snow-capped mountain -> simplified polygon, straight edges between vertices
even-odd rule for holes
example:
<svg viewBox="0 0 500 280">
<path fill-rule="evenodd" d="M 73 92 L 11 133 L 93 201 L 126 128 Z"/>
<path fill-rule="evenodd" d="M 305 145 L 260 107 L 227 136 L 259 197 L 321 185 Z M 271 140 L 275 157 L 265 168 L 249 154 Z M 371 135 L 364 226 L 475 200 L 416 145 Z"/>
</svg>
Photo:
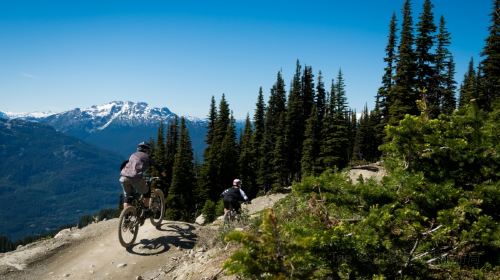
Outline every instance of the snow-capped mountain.
<svg viewBox="0 0 500 280">
<path fill-rule="evenodd" d="M 161 121 L 166 125 L 177 116 L 166 107 L 161 108 L 155 107 L 150 107 L 146 102 L 114 101 L 109 103 L 100 105 L 96 105 L 83 109 L 77 108 L 67 111 L 59 113 L 45 115 L 37 114 L 17 114 L 11 113 L 6 116 L 12 119 L 17 118 L 48 124 L 59 131 L 86 141 L 99 147 L 113 151 L 125 157 L 135 150 L 135 145 L 141 141 L 146 141 L 157 137 L 157 131 Z M 198 118 L 190 117 L 186 117 L 186 123 L 192 140 L 194 152 L 197 156 L 201 155 L 205 146 L 204 139 L 206 132 L 206 121 Z"/>
<path fill-rule="evenodd" d="M 141 102 L 132 102 L 114 101 L 109 103 L 101 105 L 95 105 L 85 109 L 78 108 L 68 111 L 48 116 L 44 118 L 46 122 L 63 131 L 67 130 L 71 130 L 77 127 L 91 133 L 97 130 L 103 130 L 112 125 L 117 126 L 130 126 L 147 125 L 155 123 L 164 122 L 173 119 L 176 115 L 165 107 L 161 108 L 149 107 L 147 103 Z"/>
</svg>

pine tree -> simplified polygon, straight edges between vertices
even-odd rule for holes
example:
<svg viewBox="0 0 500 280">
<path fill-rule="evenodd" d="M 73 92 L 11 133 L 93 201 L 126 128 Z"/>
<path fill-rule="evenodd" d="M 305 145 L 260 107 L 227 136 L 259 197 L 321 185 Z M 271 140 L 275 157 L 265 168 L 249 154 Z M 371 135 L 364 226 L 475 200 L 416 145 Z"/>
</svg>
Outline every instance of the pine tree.
<svg viewBox="0 0 500 280">
<path fill-rule="evenodd" d="M 176 115 L 173 120 L 171 120 L 168 127 L 166 143 L 166 156 L 165 173 L 167 174 L 166 181 L 166 186 L 163 194 L 167 194 L 172 181 L 173 167 L 177 150 L 179 138 L 179 127 L 178 118 Z"/>
<path fill-rule="evenodd" d="M 450 55 L 449 59 L 447 63 L 447 72 L 442 99 L 442 107 L 441 109 L 442 113 L 450 115 L 455 109 L 457 105 L 455 94 L 456 88 L 456 83 L 454 78 L 455 74 L 455 64 L 451 55 Z"/>
<path fill-rule="evenodd" d="M 311 66 L 305 66 L 304 69 L 301 81 L 302 81 L 302 92 L 301 92 L 303 107 L 303 111 L 304 121 L 310 117 L 312 110 L 313 105 L 315 102 L 314 79 L 313 71 Z"/>
<path fill-rule="evenodd" d="M 152 156 L 159 168 L 157 171 L 155 167 L 153 167 L 152 176 L 158 176 L 161 172 L 165 171 L 167 163 L 167 155 L 165 141 L 165 131 L 163 122 L 161 121 L 158 128 L 156 142 L 154 146 L 155 148 L 152 154 Z M 163 180 L 155 183 L 155 187 L 161 189 L 165 194 L 168 189 L 168 182 Z"/>
<path fill-rule="evenodd" d="M 331 88 L 327 98 L 327 105 L 325 114 L 324 121 L 321 132 L 321 136 L 319 161 L 319 165 L 322 171 L 331 168 L 335 165 L 334 158 L 335 141 L 334 136 L 335 129 L 334 122 L 334 116 L 336 111 L 337 105 L 337 95 L 335 91 L 335 83 L 332 78 L 331 84 Z"/>
<path fill-rule="evenodd" d="M 271 89 L 271 91 L 265 116 L 265 127 L 262 146 L 262 154 L 259 161 L 258 178 L 258 184 L 264 188 L 264 190 L 268 190 L 271 186 L 273 182 L 272 175 L 269 171 L 272 170 L 276 140 L 278 136 L 283 134 L 283 130 L 279 130 L 280 126 L 279 122 L 281 117 L 286 111 L 286 99 L 285 84 L 281 72 L 278 72 L 276 82 Z"/>
<path fill-rule="evenodd" d="M 287 163 L 289 151 L 287 150 L 286 135 L 282 134 L 277 135 L 273 153 L 272 164 L 272 187 L 275 189 L 279 189 L 290 184 L 290 173 L 289 166 Z M 282 112 L 280 115 L 279 120 L 278 129 L 282 131 L 285 129 L 286 113 Z"/>
<path fill-rule="evenodd" d="M 410 0 L 406 0 L 403 9 L 403 19 L 397 60 L 395 78 L 394 77 L 395 85 L 391 88 L 389 110 L 389 123 L 396 124 L 407 114 L 418 115 L 419 111 L 416 102 L 419 98 L 416 88 L 416 59 L 413 47 L 414 41 Z"/>
<path fill-rule="evenodd" d="M 494 0 L 492 15 L 492 23 L 489 29 L 489 35 L 486 40 L 486 44 L 481 54 L 484 58 L 480 63 L 483 75 L 480 76 L 482 86 L 478 98 L 478 104 L 481 109 L 487 110 L 491 110 L 491 106 L 494 101 L 499 99 L 500 95 L 500 0 Z"/>
<path fill-rule="evenodd" d="M 220 195 L 224 189 L 231 185 L 233 180 L 235 179 L 238 173 L 237 166 L 238 168 L 238 146 L 236 140 L 236 134 L 235 121 L 231 114 L 223 137 L 220 148 L 218 151 L 218 158 L 217 162 L 218 166 L 218 178 L 217 183 L 215 187 L 215 194 Z"/>
<path fill-rule="evenodd" d="M 256 189 L 257 193 L 260 189 L 258 186 L 260 181 L 258 175 L 261 168 L 261 163 L 263 162 L 264 152 L 263 146 L 265 129 L 265 106 L 263 94 L 262 87 L 260 87 L 254 115 L 253 120 L 254 127 L 254 131 L 252 135 L 252 141 L 251 143 L 253 150 L 252 152 L 254 157 L 253 156 L 254 164 L 253 162 L 255 176 L 256 176 L 255 182 L 257 190 Z"/>
<path fill-rule="evenodd" d="M 447 30 L 445 20 L 443 16 L 441 16 L 440 20 L 438 36 L 437 37 L 436 60 L 435 66 L 437 90 L 441 106 L 439 111 L 446 114 L 451 114 L 456 106 L 455 90 L 456 88 L 454 79 L 455 67 L 451 53 L 448 49 L 451 40 L 450 38 L 450 34 Z"/>
<path fill-rule="evenodd" d="M 326 112 L 326 92 L 325 88 L 321 71 L 320 71 L 318 75 L 316 91 L 316 100 L 315 104 L 317 109 L 318 123 L 321 127 L 321 125 Z"/>
<path fill-rule="evenodd" d="M 460 91 L 459 106 L 462 107 L 468 104 L 469 104 L 472 99 L 476 99 L 478 97 L 477 90 L 477 84 L 476 73 L 474 69 L 474 64 L 473 59 L 472 57 L 469 63 L 468 71 L 465 73 L 463 81 L 460 87 Z"/>
<path fill-rule="evenodd" d="M 293 78 L 291 87 L 289 93 L 287 108 L 287 113 L 285 121 L 285 137 L 283 145 L 287 146 L 284 149 L 288 150 L 287 167 L 290 173 L 290 179 L 294 181 L 300 181 L 300 163 L 302 152 L 302 147 L 304 136 L 305 127 L 304 104 L 304 100 L 302 95 L 301 76 L 301 64 L 297 61 L 295 74 Z"/>
<path fill-rule="evenodd" d="M 425 92 L 425 98 L 429 112 L 430 118 L 436 118 L 440 112 L 440 96 L 437 89 L 436 72 L 435 66 L 436 60 L 435 54 L 430 53 L 434 44 L 435 38 L 436 27 L 434 23 L 434 17 L 432 11 L 432 5 L 430 0 L 424 0 L 423 9 L 419 19 L 417 31 L 418 35 L 416 39 L 416 48 L 415 52 L 417 64 L 416 72 L 417 82 L 417 87 L 421 92 Z"/>
<path fill-rule="evenodd" d="M 239 169 L 239 173 L 238 177 L 242 180 L 246 194 L 251 198 L 253 198 L 257 195 L 258 191 L 256 182 L 255 167 L 255 157 L 253 151 L 252 135 L 253 133 L 251 121 L 249 116 L 247 114 L 244 130 L 241 136 L 240 141 L 240 153 L 238 163 Z"/>
<path fill-rule="evenodd" d="M 312 110 L 311 115 L 308 120 L 306 126 L 305 137 L 303 145 L 303 150 L 301 162 L 301 170 L 303 176 L 318 175 L 319 169 L 317 165 L 319 154 L 320 147 L 319 136 L 320 132 L 319 121 L 319 116 L 318 111 L 316 105 L 314 105 Z"/>
<path fill-rule="evenodd" d="M 204 152 L 204 162 L 200 169 L 200 174 L 196 193 L 197 197 L 197 203 L 200 205 L 204 205 L 206 199 L 217 199 L 215 191 L 211 191 L 217 183 L 217 167 L 216 158 L 218 145 L 215 141 L 216 127 L 217 119 L 218 119 L 216 102 L 214 96 L 212 96 L 210 106 L 208 118 L 207 133 L 205 141 L 207 145 Z"/>
<path fill-rule="evenodd" d="M 169 190 L 166 202 L 167 207 L 166 215 L 167 219 L 178 220 L 191 221 L 194 219 L 193 196 L 193 191 L 195 187 L 194 162 L 192 147 L 190 138 L 184 117 L 182 117 L 180 127 L 180 138 L 174 163 L 172 184 Z"/>
<path fill-rule="evenodd" d="M 390 95 L 394 84 L 394 77 L 396 58 L 396 50 L 395 50 L 397 39 L 396 15 L 393 12 L 391 19 L 389 27 L 389 31 L 388 42 L 385 50 L 386 52 L 386 57 L 383 59 L 386 64 L 384 70 L 384 74 L 382 78 L 382 86 L 379 88 L 376 99 L 376 107 L 380 111 L 382 124 L 382 130 L 385 125 L 389 117 L 389 106 L 391 103 L 391 99 Z"/>
</svg>

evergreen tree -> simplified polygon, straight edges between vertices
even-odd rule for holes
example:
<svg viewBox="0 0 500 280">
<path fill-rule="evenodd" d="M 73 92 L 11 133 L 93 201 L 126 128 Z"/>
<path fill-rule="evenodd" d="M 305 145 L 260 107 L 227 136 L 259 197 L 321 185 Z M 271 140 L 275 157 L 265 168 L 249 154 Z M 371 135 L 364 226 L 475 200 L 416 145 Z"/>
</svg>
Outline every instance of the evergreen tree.
<svg viewBox="0 0 500 280">
<path fill-rule="evenodd" d="M 271 91 L 265 116 L 265 127 L 262 146 L 262 154 L 259 160 L 258 181 L 258 185 L 262 186 L 266 191 L 270 188 L 273 182 L 272 175 L 269 171 L 272 170 L 276 140 L 278 136 L 283 134 L 283 130 L 279 130 L 280 126 L 279 122 L 281 117 L 286 111 L 286 99 L 285 84 L 281 72 L 278 72 L 276 82 L 271 89 Z"/>
<path fill-rule="evenodd" d="M 152 176 L 159 176 L 162 171 L 165 171 L 167 159 L 166 151 L 165 138 L 165 134 L 164 123 L 161 121 L 158 128 L 156 141 L 152 153 L 152 157 L 158 166 L 158 170 L 154 166 L 152 169 Z M 162 190 L 164 194 L 167 192 L 168 188 L 167 182 L 163 180 L 154 183 L 156 184 L 153 186 Z"/>
<path fill-rule="evenodd" d="M 287 160 L 286 160 L 288 169 L 290 173 L 290 179 L 294 181 L 300 181 L 300 163 L 302 152 L 302 147 L 304 136 L 305 127 L 304 125 L 305 121 L 304 110 L 304 100 L 302 95 L 301 78 L 301 66 L 297 60 L 295 75 L 294 74 L 289 94 L 285 124 L 285 137 L 283 145 L 285 145 L 288 152 Z"/>
<path fill-rule="evenodd" d="M 280 133 L 276 138 L 273 154 L 272 163 L 272 175 L 271 173 L 272 181 L 272 186 L 274 189 L 278 189 L 282 187 L 290 185 L 290 173 L 289 166 L 287 163 L 289 151 L 287 150 L 286 135 Z M 282 131 L 285 129 L 286 113 L 282 112 L 280 115 L 279 120 L 278 129 Z"/>
<path fill-rule="evenodd" d="M 327 104 L 324 120 L 321 132 L 320 153 L 319 159 L 320 167 L 323 170 L 333 167 L 335 163 L 334 160 L 334 148 L 335 140 L 333 135 L 335 131 L 334 122 L 334 116 L 336 111 L 337 105 L 337 95 L 335 91 L 335 83 L 333 79 L 332 79 L 330 92 L 328 93 Z"/>
<path fill-rule="evenodd" d="M 352 145 L 354 138 L 352 131 L 353 131 L 350 120 L 350 114 L 348 108 L 346 95 L 345 88 L 345 84 L 342 72 L 340 68 L 337 76 L 336 91 L 336 99 L 337 107 L 336 111 L 334 115 L 334 125 L 335 127 L 334 138 L 336 142 L 337 149 L 335 150 L 336 164 L 335 164 L 338 168 L 342 168 L 346 167 L 348 162 L 349 162 L 352 151 Z M 354 117 L 354 123 L 356 120 L 355 115 Z M 354 128 L 355 131 L 355 125 Z"/>
<path fill-rule="evenodd" d="M 235 121 L 231 114 L 224 134 L 218 154 L 217 164 L 218 164 L 218 178 L 213 199 L 215 201 L 216 196 L 220 196 L 224 189 L 232 185 L 232 182 L 236 177 L 238 173 L 238 146 L 236 140 L 236 134 Z"/>
<path fill-rule="evenodd" d="M 478 98 L 478 104 L 481 109 L 487 110 L 491 110 L 491 106 L 494 101 L 499 99 L 500 95 L 500 0 L 494 0 L 492 15 L 492 23 L 489 29 L 489 35 L 486 40 L 486 44 L 481 54 L 484 58 L 480 63 L 483 75 L 480 76 L 482 86 Z"/>
<path fill-rule="evenodd" d="M 403 19 L 397 60 L 395 77 L 394 79 L 395 85 L 391 88 L 389 110 L 389 123 L 395 124 L 407 114 L 418 115 L 419 111 L 416 102 L 419 98 L 416 88 L 416 59 L 413 47 L 414 40 L 413 35 L 413 27 L 410 1 L 406 0 L 403 9 Z"/>
<path fill-rule="evenodd" d="M 186 125 L 186 120 L 182 116 L 180 127 L 180 138 L 174 163 L 172 184 L 169 190 L 166 202 L 167 207 L 166 215 L 167 219 L 178 220 L 191 221 L 194 219 L 193 198 L 193 191 L 195 186 L 194 165 L 193 151 L 189 134 Z"/>
<path fill-rule="evenodd" d="M 315 102 L 314 79 L 313 71 L 311 66 L 305 66 L 302 77 L 302 92 L 301 92 L 303 107 L 303 111 L 304 121 L 310 117 L 312 110 L 313 105 Z"/>
<path fill-rule="evenodd" d="M 451 53 L 448 49 L 451 40 L 450 38 L 450 34 L 447 30 L 445 24 L 445 20 L 443 16 L 440 17 L 439 32 L 437 37 L 436 60 L 435 66 L 437 90 L 441 106 L 439 111 L 446 114 L 451 114 L 456 107 L 455 88 L 456 88 L 454 79 L 455 67 Z"/>
<path fill-rule="evenodd" d="M 317 166 L 320 148 L 319 135 L 321 131 L 319 125 L 319 116 L 318 111 L 316 105 L 314 105 L 312 110 L 311 115 L 308 120 L 306 126 L 305 137 L 303 145 L 303 152 L 301 162 L 301 170 L 303 176 L 318 175 L 319 171 L 319 166 Z"/>
<path fill-rule="evenodd" d="M 208 118 L 207 135 L 205 141 L 207 145 L 204 152 L 204 161 L 202 166 L 200 169 L 200 173 L 198 185 L 198 188 L 196 192 L 197 197 L 197 201 L 200 205 L 204 205 L 206 199 L 217 199 L 215 191 L 211 191 L 217 183 L 217 167 L 216 158 L 218 145 L 215 141 L 216 125 L 218 119 L 216 102 L 214 96 L 212 96 L 211 101 Z"/>
<path fill-rule="evenodd" d="M 468 71 L 465 73 L 463 81 L 460 87 L 460 91 L 459 106 L 462 107 L 468 104 L 469 104 L 472 99 L 476 99 L 478 97 L 477 90 L 476 73 L 474 69 L 474 64 L 473 59 L 472 57 L 469 63 Z"/>
<path fill-rule="evenodd" d="M 340 169 L 346 167 L 348 162 L 350 153 L 349 148 L 350 130 L 349 117 L 347 109 L 342 73 L 339 71 L 339 77 L 342 82 L 337 81 L 335 84 L 332 79 L 332 87 L 331 87 L 329 104 L 325 118 L 324 124 L 322 130 L 322 140 L 320 146 L 320 159 L 322 170 L 336 167 Z"/>
<path fill-rule="evenodd" d="M 457 105 L 455 94 L 456 88 L 456 83 L 454 78 L 455 74 L 455 64 L 451 55 L 450 55 L 449 59 L 447 63 L 447 72 L 444 89 L 442 97 L 442 107 L 441 109 L 442 113 L 450 115 L 455 109 Z"/>
<path fill-rule="evenodd" d="M 256 183 L 256 191 L 259 192 L 259 186 L 258 182 L 261 182 L 258 175 L 261 168 L 261 164 L 264 160 L 264 151 L 263 147 L 264 143 L 265 123 L 265 106 L 263 94 L 262 87 L 260 87 L 253 120 L 254 126 L 254 131 L 252 135 L 252 143 L 251 143 L 253 150 L 253 159 L 255 162 L 253 163 L 255 176 L 256 176 L 255 185 Z"/>
<path fill-rule="evenodd" d="M 324 117 L 326 112 L 326 105 L 327 107 L 326 100 L 326 92 L 325 88 L 321 71 L 320 71 L 318 75 L 316 91 L 316 102 L 315 104 L 317 109 L 318 123 L 321 126 Z"/>
<path fill-rule="evenodd" d="M 173 167 L 177 150 L 179 138 L 179 127 L 178 118 L 176 115 L 173 120 L 171 120 L 168 127 L 166 145 L 166 158 L 165 171 L 167 175 L 166 180 L 166 186 L 163 194 L 167 194 L 172 181 Z"/>
<path fill-rule="evenodd" d="M 426 101 L 430 117 L 435 118 L 440 114 L 440 98 L 436 78 L 437 73 L 435 68 L 436 56 L 430 52 L 434 44 L 435 38 L 436 27 L 434 23 L 431 0 L 424 0 L 423 9 L 419 19 L 417 31 L 418 35 L 416 39 L 416 48 L 415 52 L 417 64 L 416 72 L 417 82 L 417 89 L 425 93 L 424 97 Z"/>
<path fill-rule="evenodd" d="M 397 37 L 396 16 L 393 12 L 391 19 L 389 27 L 389 31 L 388 42 L 385 50 L 386 54 L 384 61 L 386 65 L 384 69 L 384 74 L 382 78 L 382 85 L 379 89 L 377 94 L 375 107 L 377 107 L 381 115 L 382 131 L 389 117 L 389 105 L 391 104 L 391 100 L 390 96 L 394 82 L 394 77 L 396 58 L 396 45 Z"/>
<path fill-rule="evenodd" d="M 247 114 L 244 130 L 241 136 L 240 141 L 240 153 L 238 163 L 239 169 L 239 173 L 238 177 L 242 180 L 246 194 L 251 198 L 253 198 L 257 195 L 258 191 L 257 184 L 256 185 L 255 164 L 256 160 L 253 151 L 252 134 L 253 134 L 251 121 L 249 116 Z"/>
</svg>

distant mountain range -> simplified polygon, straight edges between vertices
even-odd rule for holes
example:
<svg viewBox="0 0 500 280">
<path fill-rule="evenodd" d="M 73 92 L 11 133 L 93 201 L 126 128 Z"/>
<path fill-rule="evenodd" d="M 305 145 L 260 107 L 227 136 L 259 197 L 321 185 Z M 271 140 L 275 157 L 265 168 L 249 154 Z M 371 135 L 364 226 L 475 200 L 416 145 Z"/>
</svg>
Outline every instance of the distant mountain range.
<svg viewBox="0 0 500 280">
<path fill-rule="evenodd" d="M 124 157 L 128 157 L 131 152 L 135 151 L 136 144 L 142 141 L 146 141 L 157 136 L 157 132 L 160 122 L 167 124 L 175 118 L 176 114 L 172 113 L 169 109 L 165 107 L 161 108 L 151 107 L 146 103 L 142 102 L 132 102 L 114 101 L 106 104 L 91 106 L 90 108 L 82 109 L 78 108 L 60 113 L 23 113 L 19 114 L 13 113 L 6 113 L 5 116 L 11 119 L 22 119 L 47 124 L 55 128 L 56 130 L 78 138 L 102 148 L 116 153 Z M 192 117 L 186 117 L 188 129 L 192 140 L 194 152 L 198 160 L 202 160 L 201 156 L 206 145 L 204 141 L 206 133 L 207 121 Z"/>
<path fill-rule="evenodd" d="M 45 124 L 17 119 L 9 120 L 2 118 L 0 122 L 0 155 L 2 159 L 0 163 L 0 235 L 6 235 L 13 240 L 30 235 L 43 233 L 65 224 L 76 224 L 81 215 L 94 213 L 103 208 L 115 208 L 118 204 L 118 197 L 121 192 L 121 187 L 118 182 L 119 165 L 122 159 L 119 155 L 106 151 L 74 137 L 68 136 Z"/>
</svg>

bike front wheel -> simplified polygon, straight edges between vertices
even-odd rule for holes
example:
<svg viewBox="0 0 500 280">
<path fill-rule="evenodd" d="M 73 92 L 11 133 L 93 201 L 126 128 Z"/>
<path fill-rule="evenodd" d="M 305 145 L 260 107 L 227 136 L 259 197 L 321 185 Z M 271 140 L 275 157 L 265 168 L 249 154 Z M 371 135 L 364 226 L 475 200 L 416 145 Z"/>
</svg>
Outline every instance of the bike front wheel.
<svg viewBox="0 0 500 280">
<path fill-rule="evenodd" d="M 164 195 L 162 191 L 158 189 L 157 189 L 152 193 L 151 198 L 150 205 L 150 209 L 152 213 L 150 220 L 153 225 L 157 227 L 160 227 L 165 213 L 165 202 Z"/>
<path fill-rule="evenodd" d="M 135 207 L 131 206 L 123 210 L 122 211 L 119 218 L 119 225 L 118 234 L 119 240 L 121 245 L 126 248 L 133 244 L 137 238 L 139 227 L 139 221 L 137 215 L 137 211 Z"/>
</svg>

